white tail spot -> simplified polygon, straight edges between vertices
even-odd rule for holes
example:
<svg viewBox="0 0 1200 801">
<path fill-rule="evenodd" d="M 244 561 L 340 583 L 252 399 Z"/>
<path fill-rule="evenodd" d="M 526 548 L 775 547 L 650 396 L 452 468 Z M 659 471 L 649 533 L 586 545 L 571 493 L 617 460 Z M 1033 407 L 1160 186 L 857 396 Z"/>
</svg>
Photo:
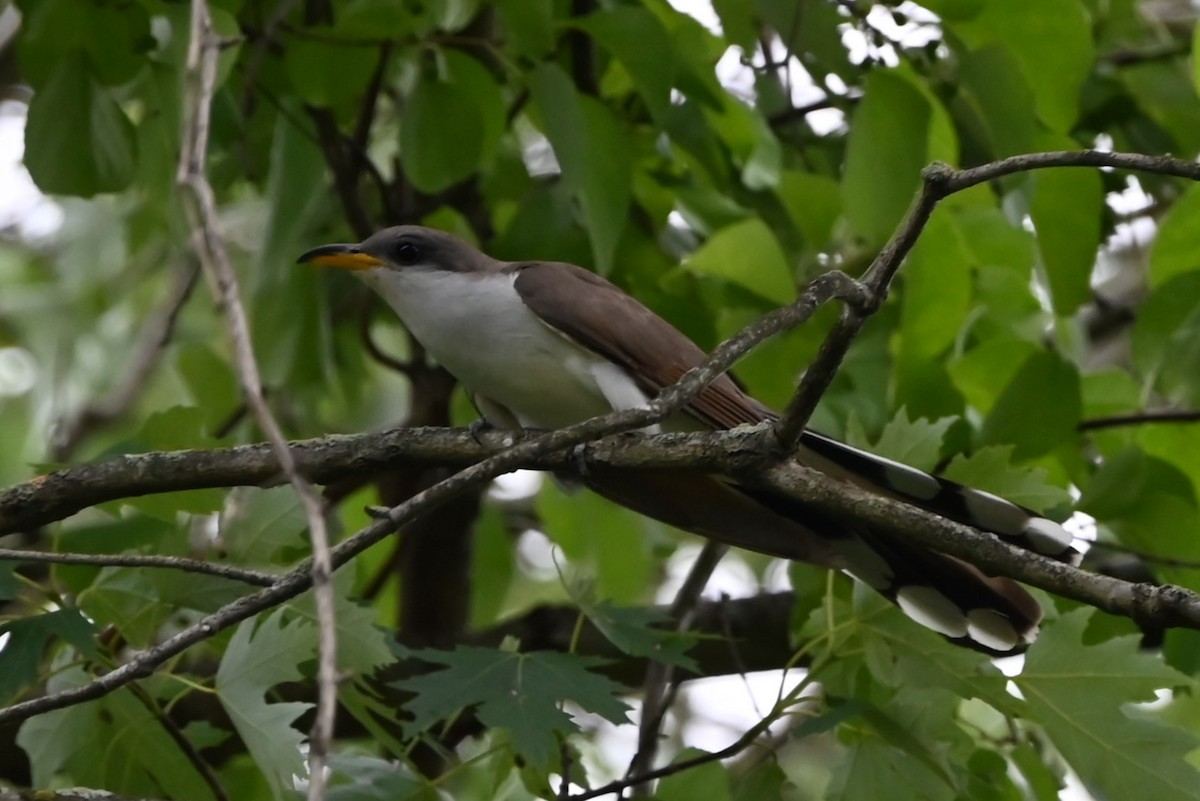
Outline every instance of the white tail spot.
<svg viewBox="0 0 1200 801">
<path fill-rule="evenodd" d="M 895 575 L 885 560 L 874 549 L 858 538 L 854 538 L 839 542 L 838 547 L 844 558 L 844 571 L 857 580 L 878 591 L 884 591 L 890 587 Z"/>
<path fill-rule="evenodd" d="M 1032 518 L 1027 522 L 1023 533 L 1035 550 L 1041 553 L 1049 555 L 1057 555 L 1068 549 L 1071 545 L 1072 537 L 1061 525 L 1045 518 Z"/>
<path fill-rule="evenodd" d="M 1011 651 L 1022 643 L 1022 638 L 1009 619 L 995 610 L 981 608 L 972 610 L 968 615 L 967 633 L 970 638 L 984 647 L 997 651 Z"/>
<path fill-rule="evenodd" d="M 940 591 L 928 586 L 906 586 L 897 593 L 896 602 L 903 612 L 916 622 L 943 635 L 953 638 L 962 638 L 968 634 L 968 621 L 962 610 Z"/>
</svg>

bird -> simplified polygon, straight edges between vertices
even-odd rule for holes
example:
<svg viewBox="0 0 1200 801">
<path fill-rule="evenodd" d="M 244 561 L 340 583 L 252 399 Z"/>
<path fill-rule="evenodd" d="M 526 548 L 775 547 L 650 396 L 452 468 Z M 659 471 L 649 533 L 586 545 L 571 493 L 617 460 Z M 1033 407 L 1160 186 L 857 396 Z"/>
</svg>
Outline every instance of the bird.
<svg viewBox="0 0 1200 801">
<path fill-rule="evenodd" d="M 464 386 L 485 424 L 504 429 L 558 429 L 612 411 L 640 407 L 706 359 L 706 353 L 680 330 L 610 281 L 577 265 L 552 261 L 499 261 L 456 235 L 417 224 L 385 228 L 358 244 L 328 244 L 306 251 L 297 263 L 349 270 L 381 296 L 425 350 Z M 577 478 L 598 494 L 635 511 L 694 534 L 753 551 L 843 571 L 885 596 L 911 619 L 952 641 L 997 657 L 1021 652 L 1035 639 L 1043 611 L 1027 589 L 1007 577 L 989 576 L 963 560 L 922 548 L 864 526 L 839 520 L 780 493 L 740 485 L 725 477 L 687 470 L 633 472 L 589 465 Z M 1064 527 L 1019 505 L 843 443 L 812 430 L 804 430 L 793 459 L 834 477 L 997 535 L 1018 546 L 1064 562 L 1077 563 L 1079 555 Z M 728 374 L 721 374 L 677 413 L 649 431 L 719 430 L 774 421 L 778 415 L 749 394 Z"/>
</svg>

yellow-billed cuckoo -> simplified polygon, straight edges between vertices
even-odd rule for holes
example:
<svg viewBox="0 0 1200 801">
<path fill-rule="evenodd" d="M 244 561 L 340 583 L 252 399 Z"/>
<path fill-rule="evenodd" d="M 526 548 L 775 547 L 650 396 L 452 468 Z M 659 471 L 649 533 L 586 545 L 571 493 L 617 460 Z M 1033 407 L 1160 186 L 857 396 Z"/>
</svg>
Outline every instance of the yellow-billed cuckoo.
<svg viewBox="0 0 1200 801">
<path fill-rule="evenodd" d="M 306 252 L 298 261 L 352 270 L 385 299 L 428 353 L 462 382 L 487 422 L 502 428 L 556 429 L 614 410 L 638 407 L 705 359 L 705 353 L 677 329 L 610 282 L 573 264 L 553 262 L 503 262 L 490 258 L 456 236 L 426 227 L 402 226 L 382 230 L 360 244 L 330 244 Z M 955 641 L 995 654 L 1018 652 L 1034 638 L 1042 612 L 1037 602 L 1021 587 L 1007 578 L 986 576 L 963 561 L 912 546 L 859 525 L 850 526 L 778 494 L 739 486 L 719 477 L 681 470 L 633 472 L 594 468 L 582 478 L 589 487 L 616 502 L 674 526 L 746 549 L 844 570 L 894 601 L 909 617 Z M 901 499 L 963 523 L 1001 535 L 1013 543 L 1068 562 L 1077 558 L 1068 533 L 1059 525 L 994 495 L 965 487 L 807 431 L 796 456 L 799 462 L 860 486 Z M 728 376 L 720 376 L 690 402 L 684 413 L 662 423 L 663 430 L 726 428 L 773 419 L 775 413 L 747 394 Z"/>
</svg>

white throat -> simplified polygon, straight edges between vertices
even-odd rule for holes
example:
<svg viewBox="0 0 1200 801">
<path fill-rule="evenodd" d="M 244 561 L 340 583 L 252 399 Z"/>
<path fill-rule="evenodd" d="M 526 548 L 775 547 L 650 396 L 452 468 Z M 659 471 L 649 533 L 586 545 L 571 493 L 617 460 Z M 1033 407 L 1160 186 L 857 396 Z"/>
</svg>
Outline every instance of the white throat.
<svg viewBox="0 0 1200 801">
<path fill-rule="evenodd" d="M 515 273 L 471 273 L 412 266 L 399 269 L 379 268 L 356 273 L 385 299 L 424 348 L 471 392 L 507 409 L 523 427 L 558 428 L 607 412 L 646 404 L 647 398 L 624 369 L 566 337 L 533 314 L 514 288 Z M 489 417 L 489 422 L 502 426 L 506 421 Z"/>
</svg>

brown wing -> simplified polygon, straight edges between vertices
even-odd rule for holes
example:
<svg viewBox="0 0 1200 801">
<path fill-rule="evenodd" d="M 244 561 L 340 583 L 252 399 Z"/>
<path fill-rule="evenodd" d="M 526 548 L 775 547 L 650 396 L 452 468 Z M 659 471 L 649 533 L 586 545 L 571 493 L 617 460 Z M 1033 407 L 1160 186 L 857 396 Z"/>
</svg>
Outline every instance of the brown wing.
<svg viewBox="0 0 1200 801">
<path fill-rule="evenodd" d="M 515 289 L 529 308 L 550 326 L 593 351 L 624 367 L 643 391 L 652 396 L 676 382 L 682 375 L 705 360 L 706 354 L 684 334 L 645 306 L 604 278 L 574 265 L 557 262 L 530 262 L 516 265 Z M 722 375 L 707 386 L 686 408 L 691 415 L 714 428 L 729 428 L 742 424 L 754 424 L 775 416 L 768 408 L 742 391 L 728 375 Z M 620 321 L 618 336 L 607 336 L 615 319 Z"/>
<path fill-rule="evenodd" d="M 957 642 L 993 654 L 1019 653 L 1036 633 L 1041 607 L 1023 588 L 1007 579 L 988 577 L 964 562 L 867 530 L 857 531 L 788 497 L 728 483 L 716 477 L 684 471 L 627 472 L 592 467 L 584 480 L 592 489 L 618 503 L 685 530 L 751 550 L 847 570 L 860 576 L 914 619 Z M 624 367 L 646 393 L 656 393 L 705 359 L 703 351 L 677 329 L 603 278 L 568 264 L 539 262 L 513 265 L 516 291 L 535 314 L 561 333 Z M 717 428 L 760 422 L 774 413 L 746 394 L 726 375 L 708 385 L 686 410 L 696 418 Z M 819 464 L 836 477 L 846 478 L 870 467 L 869 475 L 882 475 L 885 487 L 897 468 L 893 463 L 865 464 L 869 455 L 842 446 L 848 453 L 836 453 L 822 441 L 806 441 L 812 453 L 825 456 Z M 604 337 L 613 320 L 621 320 L 619 337 Z M 912 484 L 911 474 L 900 470 L 899 476 Z"/>
</svg>

